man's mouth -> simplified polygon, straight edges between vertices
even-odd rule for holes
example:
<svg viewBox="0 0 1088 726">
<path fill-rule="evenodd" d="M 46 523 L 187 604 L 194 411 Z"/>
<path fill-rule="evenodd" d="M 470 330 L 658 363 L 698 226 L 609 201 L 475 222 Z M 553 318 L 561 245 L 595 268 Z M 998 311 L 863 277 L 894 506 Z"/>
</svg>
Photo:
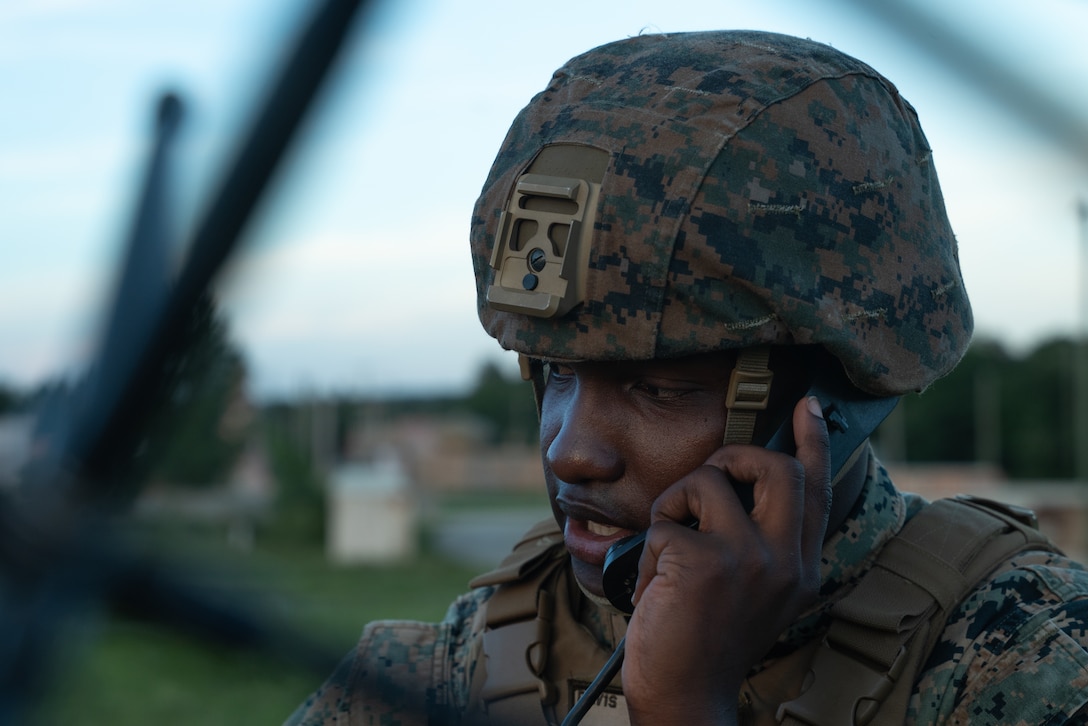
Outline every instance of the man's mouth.
<svg viewBox="0 0 1088 726">
<path fill-rule="evenodd" d="M 568 552 L 571 556 L 575 574 L 583 588 L 596 595 L 603 596 L 603 591 L 601 583 L 602 569 L 609 547 L 623 537 L 634 533 L 630 529 L 590 519 L 580 519 L 568 517 L 564 531 L 564 538 Z"/>
<path fill-rule="evenodd" d="M 575 558 L 598 567 L 603 565 L 608 547 L 622 537 L 634 533 L 630 530 L 616 525 L 590 519 L 580 519 L 571 517 L 567 519 L 564 531 L 565 541 L 569 552 Z"/>
<path fill-rule="evenodd" d="M 586 521 L 586 527 L 590 533 L 600 536 L 609 537 L 621 531 L 620 527 L 613 526 L 593 521 Z"/>
</svg>

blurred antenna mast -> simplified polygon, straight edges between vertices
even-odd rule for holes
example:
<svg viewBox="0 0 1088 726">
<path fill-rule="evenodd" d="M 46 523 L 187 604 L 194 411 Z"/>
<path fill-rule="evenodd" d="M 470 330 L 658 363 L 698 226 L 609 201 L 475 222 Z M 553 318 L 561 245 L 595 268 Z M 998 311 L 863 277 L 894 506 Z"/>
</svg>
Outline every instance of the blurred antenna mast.
<svg viewBox="0 0 1088 726">
<path fill-rule="evenodd" d="M 322 0 L 313 4 L 268 91 L 196 226 L 180 273 L 171 280 L 165 253 L 171 235 L 164 225 L 169 151 L 183 111 L 180 99 L 166 94 L 157 111 L 156 136 L 113 301 L 95 359 L 84 377 L 45 408 L 38 423 L 43 452 L 31 463 L 21 489 L 0 492 L 0 726 L 27 722 L 35 698 L 49 685 L 55 660 L 70 650 L 63 629 L 81 618 L 93 619 L 109 606 L 123 605 L 127 611 L 152 622 L 218 642 L 310 664 L 326 673 L 337 660 L 321 647 L 254 611 L 199 587 L 174 564 L 157 562 L 121 539 L 115 525 L 141 487 L 140 450 L 159 408 L 167 403 L 178 364 L 191 352 L 193 319 L 200 314 L 215 277 L 237 247 L 249 221 L 326 80 L 364 0 Z"/>
<path fill-rule="evenodd" d="M 1075 343 L 1075 397 L 1074 428 L 1075 475 L 1082 484 L 1088 484 L 1088 199 L 1082 197 L 1078 202 L 1078 220 L 1080 235 L 1079 316 L 1079 338 Z"/>
<path fill-rule="evenodd" d="M 880 20 L 885 26 L 898 32 L 930 56 L 942 60 L 946 66 L 957 72 L 1003 105 L 1009 112 L 1050 137 L 1056 143 L 1074 155 L 1088 170 L 1088 117 L 1020 74 L 999 56 L 951 28 L 909 0 L 842 0 Z M 1074 389 L 1075 400 L 1074 425 L 1075 477 L 1088 484 L 1088 200 L 1082 198 L 1077 203 L 1078 223 L 1080 231 L 1080 264 L 1077 326 L 1074 360 Z"/>
<path fill-rule="evenodd" d="M 999 102 L 1012 114 L 1049 136 L 1057 143 L 1075 155 L 1088 168 L 1088 118 L 1056 96 L 1040 89 L 1032 80 L 1022 76 L 999 55 L 988 50 L 927 12 L 910 0 L 842 0 L 880 20 L 886 27 L 899 33 L 931 57 L 938 59 Z"/>
</svg>

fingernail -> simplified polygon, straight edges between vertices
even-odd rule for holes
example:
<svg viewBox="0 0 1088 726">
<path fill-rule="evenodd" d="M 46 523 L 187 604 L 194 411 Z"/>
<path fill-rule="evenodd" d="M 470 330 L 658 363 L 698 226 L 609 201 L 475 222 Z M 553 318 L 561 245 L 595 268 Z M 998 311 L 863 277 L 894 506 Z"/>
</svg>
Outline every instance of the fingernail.
<svg viewBox="0 0 1088 726">
<path fill-rule="evenodd" d="M 807 400 L 807 407 L 812 414 L 818 418 L 823 418 L 823 414 L 822 407 L 818 398 L 814 396 L 810 396 Z"/>
</svg>

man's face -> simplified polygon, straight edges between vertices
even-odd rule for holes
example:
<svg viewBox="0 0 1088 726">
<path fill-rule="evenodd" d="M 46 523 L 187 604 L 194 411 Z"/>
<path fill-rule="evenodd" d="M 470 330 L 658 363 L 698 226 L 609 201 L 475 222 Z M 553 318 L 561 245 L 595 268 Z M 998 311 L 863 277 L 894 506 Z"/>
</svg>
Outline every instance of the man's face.
<svg viewBox="0 0 1088 726">
<path fill-rule="evenodd" d="M 725 400 L 734 357 L 726 352 L 668 360 L 551 365 L 543 400 L 541 426 L 541 448 L 551 506 L 564 534 L 578 581 L 590 592 L 602 596 L 601 569 L 609 546 L 619 538 L 648 528 L 652 503 L 665 489 L 700 466 L 722 443 L 725 421 Z"/>
</svg>

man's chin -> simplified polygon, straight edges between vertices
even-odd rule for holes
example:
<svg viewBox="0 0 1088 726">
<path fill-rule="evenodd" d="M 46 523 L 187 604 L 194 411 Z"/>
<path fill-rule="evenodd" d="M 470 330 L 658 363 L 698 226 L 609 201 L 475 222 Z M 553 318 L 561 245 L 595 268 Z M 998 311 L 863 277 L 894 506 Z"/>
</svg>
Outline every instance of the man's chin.
<svg viewBox="0 0 1088 726">
<path fill-rule="evenodd" d="M 607 602 L 603 589 L 602 582 L 603 572 L 601 567 L 571 557 L 572 569 L 580 589 L 586 594 L 596 599 L 602 599 Z"/>
<path fill-rule="evenodd" d="M 572 559 L 575 566 L 576 581 L 583 595 L 601 609 L 619 615 L 627 615 L 611 604 L 611 603 L 604 595 L 600 583 L 601 581 L 599 568 L 594 568 Z M 578 570 L 578 563 L 591 569 L 597 573 L 590 581 L 596 586 L 596 591 L 590 590 L 583 578 L 577 574 Z"/>
</svg>

